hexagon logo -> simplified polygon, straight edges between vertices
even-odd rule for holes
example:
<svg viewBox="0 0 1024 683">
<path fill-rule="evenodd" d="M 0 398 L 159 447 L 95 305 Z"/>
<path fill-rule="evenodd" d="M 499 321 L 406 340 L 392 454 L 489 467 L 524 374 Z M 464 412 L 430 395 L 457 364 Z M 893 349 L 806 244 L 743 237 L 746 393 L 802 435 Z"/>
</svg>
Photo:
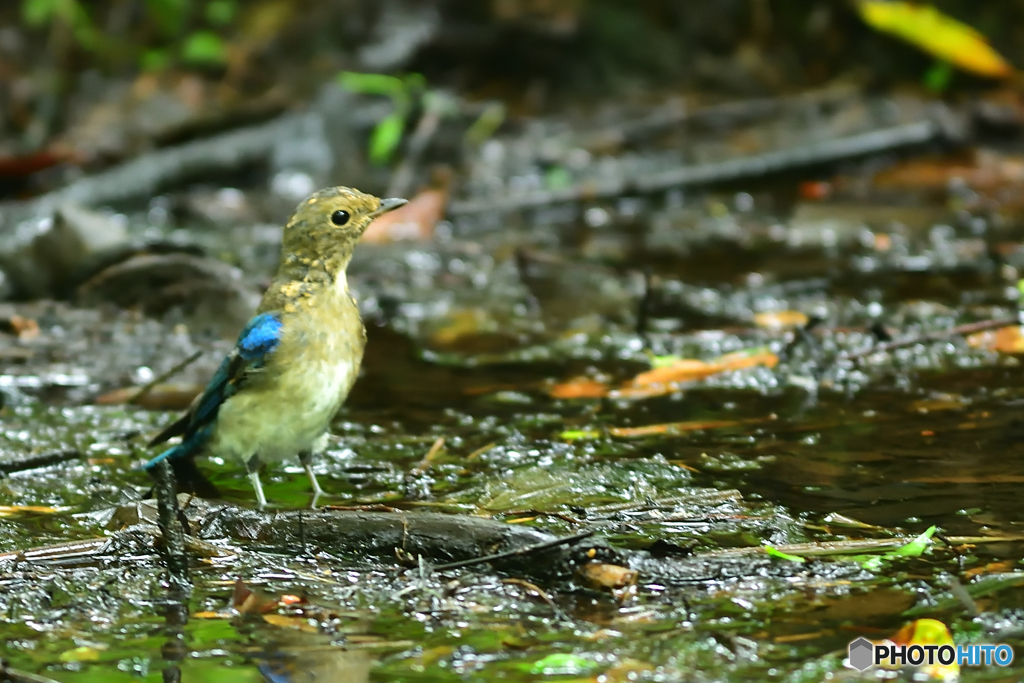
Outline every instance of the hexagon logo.
<svg viewBox="0 0 1024 683">
<path fill-rule="evenodd" d="M 848 651 L 850 665 L 859 671 L 864 671 L 874 664 L 874 647 L 872 643 L 865 638 L 862 637 L 850 643 Z"/>
</svg>

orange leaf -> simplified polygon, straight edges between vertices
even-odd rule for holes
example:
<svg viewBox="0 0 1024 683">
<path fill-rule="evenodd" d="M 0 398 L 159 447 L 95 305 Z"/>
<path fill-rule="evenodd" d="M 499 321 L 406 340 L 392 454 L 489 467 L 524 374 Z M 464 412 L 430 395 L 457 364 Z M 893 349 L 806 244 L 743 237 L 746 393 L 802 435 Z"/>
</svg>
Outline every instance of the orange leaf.
<svg viewBox="0 0 1024 683">
<path fill-rule="evenodd" d="M 22 340 L 29 340 L 38 337 L 40 333 L 40 329 L 38 323 L 33 319 L 14 314 L 5 319 L 0 320 L 0 331 L 12 333 Z"/>
<path fill-rule="evenodd" d="M 608 430 L 610 435 L 618 437 L 638 437 L 662 434 L 672 434 L 737 426 L 747 421 L 740 420 L 711 420 L 703 421 L 697 420 L 679 422 L 648 425 L 637 427 L 613 427 Z"/>
<path fill-rule="evenodd" d="M 1019 354 L 1024 353 L 1024 335 L 1022 335 L 1022 328 L 1018 326 L 1010 326 L 994 330 L 979 332 L 968 336 L 966 340 L 970 347 L 996 351 L 1009 354 Z"/>
<path fill-rule="evenodd" d="M 577 377 L 566 382 L 557 384 L 550 389 L 549 393 L 553 398 L 564 399 L 587 398 L 601 398 L 607 395 L 608 389 L 606 385 L 596 380 L 586 377 Z"/>
<path fill-rule="evenodd" d="M 888 0 L 860 0 L 857 4 L 858 11 L 865 22 L 877 30 L 895 35 L 940 59 L 960 68 L 978 75 L 992 77 L 1005 77 L 1010 75 L 1014 69 L 988 44 L 984 36 L 971 27 L 942 13 L 933 6 L 906 2 L 892 2 Z"/>
<path fill-rule="evenodd" d="M 785 329 L 805 326 L 808 322 L 808 316 L 798 311 L 787 310 L 785 311 L 767 312 L 759 313 L 754 316 L 754 321 L 755 325 L 761 328 L 772 329 Z"/>
<path fill-rule="evenodd" d="M 661 395 L 675 391 L 675 384 L 703 379 L 713 375 L 728 371 L 744 369 L 762 365 L 771 368 L 777 364 L 779 358 L 774 354 L 763 349 L 755 349 L 734 352 L 706 362 L 694 359 L 681 359 L 669 365 L 642 373 L 620 389 L 610 394 L 617 398 L 641 398 Z"/>
</svg>

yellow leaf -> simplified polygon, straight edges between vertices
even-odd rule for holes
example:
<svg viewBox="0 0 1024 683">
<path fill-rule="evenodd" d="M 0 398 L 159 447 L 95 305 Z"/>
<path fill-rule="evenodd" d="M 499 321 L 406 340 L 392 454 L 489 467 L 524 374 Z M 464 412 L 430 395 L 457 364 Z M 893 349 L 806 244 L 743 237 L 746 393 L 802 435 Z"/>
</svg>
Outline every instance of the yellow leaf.
<svg viewBox="0 0 1024 683">
<path fill-rule="evenodd" d="M 798 311 L 787 310 L 783 311 L 765 312 L 755 314 L 754 319 L 755 325 L 761 328 L 773 330 L 787 329 L 797 327 L 803 327 L 808 323 L 808 319 L 807 315 Z"/>
<path fill-rule="evenodd" d="M 984 36 L 971 27 L 942 13 L 933 6 L 883 0 L 860 0 L 856 6 L 864 21 L 877 30 L 889 33 L 905 40 L 936 57 L 962 69 L 982 76 L 1003 77 L 1010 75 L 1014 69 L 988 44 Z"/>
<path fill-rule="evenodd" d="M 306 617 L 292 616 L 276 614 L 264 614 L 263 619 L 269 624 L 283 628 L 295 629 L 303 632 L 312 633 L 318 633 L 319 629 Z"/>
<path fill-rule="evenodd" d="M 98 648 L 86 646 L 81 646 L 76 648 L 62 652 L 59 657 L 60 661 L 65 662 L 77 662 L 98 661 L 100 658 L 100 652 Z"/>
</svg>

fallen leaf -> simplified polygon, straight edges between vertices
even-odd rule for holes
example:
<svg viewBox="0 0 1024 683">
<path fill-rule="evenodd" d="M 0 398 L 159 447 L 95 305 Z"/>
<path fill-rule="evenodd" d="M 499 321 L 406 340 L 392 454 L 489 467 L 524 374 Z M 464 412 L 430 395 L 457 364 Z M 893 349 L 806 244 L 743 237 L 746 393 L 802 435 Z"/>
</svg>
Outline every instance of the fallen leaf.
<svg viewBox="0 0 1024 683">
<path fill-rule="evenodd" d="M 51 514 L 60 513 L 72 509 L 65 507 L 33 506 L 14 506 L 0 505 L 0 517 L 7 517 L 22 513 Z"/>
<path fill-rule="evenodd" d="M 707 362 L 695 359 L 675 359 L 670 363 L 640 374 L 620 389 L 610 393 L 613 398 L 642 398 L 662 395 L 674 391 L 677 384 L 700 380 L 720 373 L 759 366 L 774 367 L 778 362 L 778 357 L 764 347 L 730 353 Z"/>
<path fill-rule="evenodd" d="M 428 240 L 433 237 L 435 225 L 443 219 L 448 199 L 448 190 L 430 188 L 419 193 L 405 205 L 387 213 L 374 220 L 363 234 L 362 241 L 369 243 L 388 243 L 407 240 Z"/>
<path fill-rule="evenodd" d="M 1024 335 L 1020 326 L 1009 326 L 993 330 L 980 332 L 970 335 L 966 339 L 967 344 L 973 348 L 995 351 L 1008 354 L 1024 354 Z"/>
<path fill-rule="evenodd" d="M 264 613 L 277 609 L 279 605 L 278 601 L 262 593 L 251 590 L 241 579 L 237 579 L 233 586 L 232 605 L 238 612 L 243 614 Z"/>
<path fill-rule="evenodd" d="M 767 554 L 771 557 L 798 563 L 803 563 L 807 561 L 806 558 L 785 553 L 772 546 L 766 544 L 763 546 Z"/>
<path fill-rule="evenodd" d="M 860 0 L 856 6 L 864 21 L 877 30 L 889 33 L 901 38 L 938 58 L 977 75 L 992 77 L 1007 77 L 1014 70 L 988 43 L 983 35 L 971 27 L 942 13 L 933 6 L 906 2 L 894 2 L 887 0 Z"/>
<path fill-rule="evenodd" d="M 798 311 L 787 310 L 785 311 L 765 312 L 756 314 L 754 320 L 755 325 L 761 328 L 775 330 L 788 329 L 805 326 L 808 322 L 808 316 Z"/>
<path fill-rule="evenodd" d="M 307 633 L 318 633 L 319 629 L 316 625 L 312 624 L 307 617 L 279 615 L 280 614 L 264 614 L 263 618 L 265 622 L 278 627 L 295 629 Z"/>
<path fill-rule="evenodd" d="M 638 578 L 638 571 L 617 565 L 604 563 L 590 563 L 580 567 L 579 572 L 583 579 L 590 585 L 597 588 L 616 589 L 634 585 Z"/>
<path fill-rule="evenodd" d="M 586 377 L 579 377 L 554 385 L 549 392 L 550 396 L 557 399 L 602 398 L 608 394 L 608 387 L 603 383 L 597 380 Z"/>
<path fill-rule="evenodd" d="M 919 645 L 926 646 L 931 645 L 938 646 L 947 645 L 955 647 L 955 643 L 949 629 L 943 622 L 933 619 L 919 619 L 906 625 L 891 638 L 889 641 L 897 645 Z M 960 673 L 959 664 L 955 661 L 950 665 L 935 664 L 918 667 L 918 672 L 931 680 L 948 681 L 957 681 Z M 894 668 L 883 663 L 884 668 Z"/>
<path fill-rule="evenodd" d="M 60 653 L 59 660 L 63 662 L 77 662 L 98 661 L 100 658 L 100 649 L 88 646 L 82 646 Z"/>
<path fill-rule="evenodd" d="M 737 420 L 698 420 L 648 425 L 637 427 L 613 427 L 608 430 L 610 435 L 623 438 L 638 437 L 665 434 L 675 434 L 703 430 L 737 426 L 751 421 Z"/>
<path fill-rule="evenodd" d="M 34 339 L 38 337 L 40 333 L 40 329 L 38 323 L 33 319 L 14 314 L 4 319 L 0 320 L 0 331 L 16 335 L 22 341 Z"/>
<path fill-rule="evenodd" d="M 988 574 L 1013 572 L 1017 563 L 1013 560 L 1006 560 L 1004 561 L 991 562 L 983 566 L 973 568 L 964 572 L 964 578 L 969 579 Z"/>
<path fill-rule="evenodd" d="M 559 434 L 559 438 L 570 441 L 581 439 L 593 439 L 600 438 L 601 432 L 594 430 L 565 430 Z"/>
</svg>

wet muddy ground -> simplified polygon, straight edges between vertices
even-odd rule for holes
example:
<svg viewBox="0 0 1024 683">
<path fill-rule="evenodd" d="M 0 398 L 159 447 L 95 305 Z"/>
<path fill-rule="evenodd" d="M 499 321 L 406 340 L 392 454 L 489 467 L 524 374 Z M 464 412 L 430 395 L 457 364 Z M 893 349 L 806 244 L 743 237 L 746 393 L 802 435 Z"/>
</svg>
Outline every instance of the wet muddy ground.
<svg viewBox="0 0 1024 683">
<path fill-rule="evenodd" d="M 1021 645 L 1024 637 L 1024 543 L 1019 492 L 1024 479 L 1024 375 L 1004 325 L 958 326 L 1016 319 L 1024 233 L 1011 187 L 977 189 L 957 182 L 907 190 L 877 169 L 907 169 L 891 158 L 847 168 L 830 198 L 809 197 L 787 178 L 718 190 L 683 190 L 548 206 L 502 216 L 454 218 L 428 242 L 364 245 L 349 271 L 370 332 L 363 374 L 335 424 L 331 447 L 317 468 L 331 504 L 480 516 L 565 536 L 592 530 L 615 548 L 691 563 L 692 575 L 665 580 L 647 573 L 617 586 L 574 579 L 543 584 L 481 566 L 435 570 L 437 559 L 364 557 L 320 544 L 270 544 L 223 536 L 190 548 L 193 591 L 183 598 L 169 586 L 152 525 L 129 525 L 111 512 L 144 496 L 153 482 L 134 468 L 150 456 L 144 442 L 187 404 L 219 362 L 273 267 L 279 231 L 252 221 L 245 208 L 259 197 L 234 191 L 193 191 L 185 204 L 208 209 L 206 224 L 187 211 L 168 216 L 166 197 L 123 217 L 131 234 L 164 244 L 161 280 L 152 263 L 90 280 L 77 301 L 5 303 L 11 327 L 0 337 L 0 565 L 0 653 L 11 668 L 63 681 L 158 680 L 174 666 L 186 681 L 539 680 L 592 681 L 854 680 L 858 676 L 843 664 L 847 644 L 859 636 L 881 641 L 915 618 L 942 620 L 957 641 Z M 308 483 L 297 461 L 270 468 L 262 477 L 267 496 L 279 511 L 309 506 Z M 205 459 L 199 464 L 230 506 L 253 506 L 250 486 L 237 463 Z M 673 359 L 690 359 L 700 370 L 666 382 L 641 382 L 637 376 Z M 1022 668 L 964 669 L 963 680 L 1016 681 Z M 935 525 L 939 530 L 922 554 L 884 555 Z M 197 352 L 202 355 L 130 405 L 126 397 Z M 241 268 L 237 274 L 170 257 L 209 254 Z M 43 557 L 23 551 L 73 540 L 87 545 Z M 769 555 L 765 544 L 805 561 Z M 166 283 L 194 283 L 183 295 Z"/>
</svg>

